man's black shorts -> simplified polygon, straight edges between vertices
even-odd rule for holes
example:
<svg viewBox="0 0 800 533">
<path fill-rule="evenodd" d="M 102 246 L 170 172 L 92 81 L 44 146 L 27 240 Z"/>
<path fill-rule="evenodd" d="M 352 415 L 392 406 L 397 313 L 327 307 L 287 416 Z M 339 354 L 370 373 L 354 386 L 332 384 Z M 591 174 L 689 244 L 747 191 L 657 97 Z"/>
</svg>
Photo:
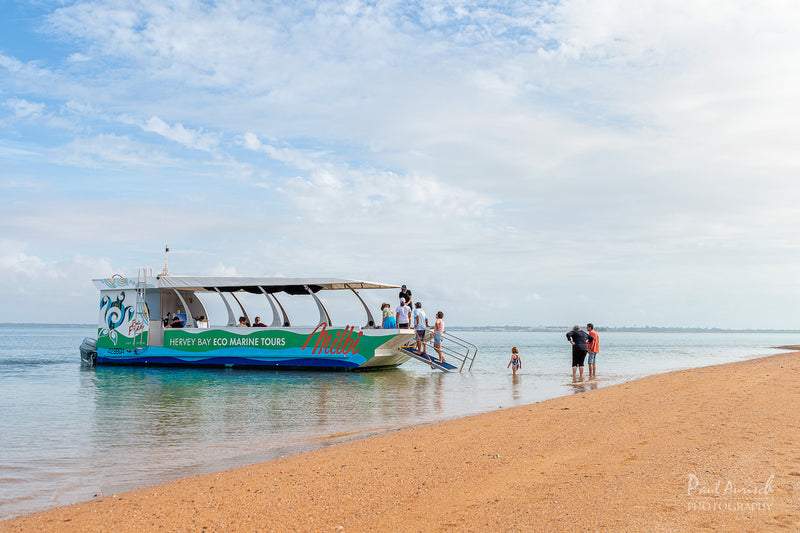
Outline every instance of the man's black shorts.
<svg viewBox="0 0 800 533">
<path fill-rule="evenodd" d="M 587 354 L 587 349 L 578 347 L 577 345 L 573 345 L 572 350 L 572 366 L 576 366 L 583 367 L 585 358 Z"/>
</svg>

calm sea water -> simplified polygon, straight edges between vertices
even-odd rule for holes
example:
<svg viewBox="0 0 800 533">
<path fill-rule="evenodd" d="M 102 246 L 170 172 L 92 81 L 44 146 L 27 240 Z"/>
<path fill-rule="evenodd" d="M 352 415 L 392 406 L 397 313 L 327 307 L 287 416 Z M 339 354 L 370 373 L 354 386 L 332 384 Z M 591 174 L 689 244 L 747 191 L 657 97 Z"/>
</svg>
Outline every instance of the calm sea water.
<svg viewBox="0 0 800 533">
<path fill-rule="evenodd" d="M 103 367 L 88 370 L 80 367 L 78 347 L 83 337 L 95 335 L 95 327 L 0 325 L 0 488 L 0 519 L 180 478 L 266 460 L 396 428 L 526 404 L 672 370 L 730 362 L 779 353 L 773 346 L 799 343 L 797 334 L 693 333 L 602 333 L 597 380 L 571 383 L 570 347 L 562 333 L 454 332 L 480 347 L 472 373 L 443 374 L 413 360 L 396 369 L 361 373 L 287 372 L 238 370 Z M 515 380 L 506 367 L 513 344 L 519 347 L 524 366 Z"/>
</svg>

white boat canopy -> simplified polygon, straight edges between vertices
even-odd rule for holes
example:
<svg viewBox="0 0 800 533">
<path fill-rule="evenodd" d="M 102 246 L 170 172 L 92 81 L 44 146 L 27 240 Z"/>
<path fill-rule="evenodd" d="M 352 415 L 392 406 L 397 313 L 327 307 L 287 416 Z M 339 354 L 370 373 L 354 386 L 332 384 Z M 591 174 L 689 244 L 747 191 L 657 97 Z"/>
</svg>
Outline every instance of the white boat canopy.
<svg viewBox="0 0 800 533">
<path fill-rule="evenodd" d="M 242 291 L 259 294 L 262 287 L 267 293 L 285 292 L 289 294 L 307 294 L 309 289 L 315 293 L 321 290 L 378 289 L 387 289 L 398 288 L 400 286 L 373 282 L 336 278 L 285 278 L 239 277 L 195 277 L 173 276 L 158 276 L 158 286 L 164 288 L 178 288 L 199 291 L 208 291 L 233 292 Z"/>
<path fill-rule="evenodd" d="M 241 291 L 257 294 L 264 292 L 271 293 L 285 292 L 293 295 L 308 294 L 309 290 L 315 293 L 321 290 L 382 289 L 390 289 L 399 288 L 399 285 L 338 278 L 293 278 L 271 277 L 226 277 L 210 276 L 206 277 L 162 275 L 156 277 L 156 281 L 149 277 L 137 285 L 155 288 L 170 288 L 196 291 L 221 292 L 237 292 Z M 93 280 L 98 288 L 102 289 L 123 286 L 118 279 L 115 283 L 113 278 L 108 280 L 100 279 Z M 125 279 L 120 277 L 129 286 L 134 284 L 136 280 L 132 278 Z"/>
</svg>

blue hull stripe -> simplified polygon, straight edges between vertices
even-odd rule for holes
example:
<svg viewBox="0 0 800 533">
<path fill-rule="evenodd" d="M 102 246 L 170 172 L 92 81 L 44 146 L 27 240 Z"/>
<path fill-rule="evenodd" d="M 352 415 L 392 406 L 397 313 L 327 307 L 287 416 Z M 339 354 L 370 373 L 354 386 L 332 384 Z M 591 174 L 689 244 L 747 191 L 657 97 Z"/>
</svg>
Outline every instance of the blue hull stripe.
<svg viewBox="0 0 800 533">
<path fill-rule="evenodd" d="M 351 361 L 330 359 L 303 358 L 281 359 L 253 359 L 241 357 L 212 357 L 187 360 L 169 356 L 127 357 L 115 357 L 111 358 L 98 356 L 97 362 L 108 364 L 131 364 L 140 365 L 151 364 L 177 366 L 227 366 L 231 365 L 238 366 L 284 367 L 335 368 L 356 368 L 361 366 Z"/>
</svg>

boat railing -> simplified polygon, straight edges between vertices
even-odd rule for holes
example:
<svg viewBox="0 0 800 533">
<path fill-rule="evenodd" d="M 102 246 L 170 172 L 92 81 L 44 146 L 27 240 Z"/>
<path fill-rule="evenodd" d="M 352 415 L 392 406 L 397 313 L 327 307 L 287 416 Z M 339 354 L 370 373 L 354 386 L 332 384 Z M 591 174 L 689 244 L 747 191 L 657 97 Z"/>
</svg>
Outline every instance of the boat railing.
<svg viewBox="0 0 800 533">
<path fill-rule="evenodd" d="M 463 339 L 449 333 L 444 332 L 442 336 L 441 350 L 446 360 L 458 368 L 459 372 L 463 372 L 468 363 L 467 371 L 471 371 L 477 352 L 477 346 Z M 428 352 L 430 356 L 435 357 L 436 355 L 433 349 L 433 331 L 431 328 L 431 335 L 426 337 L 426 345 L 432 349 Z M 457 365 L 451 361 L 454 359 L 460 363 Z"/>
<path fill-rule="evenodd" d="M 149 326 L 149 313 L 145 302 L 147 281 L 153 276 L 151 267 L 139 267 L 137 272 L 136 295 L 135 313 L 137 318 Z M 145 348 L 148 341 L 143 335 L 135 337 L 135 348 Z"/>
</svg>

